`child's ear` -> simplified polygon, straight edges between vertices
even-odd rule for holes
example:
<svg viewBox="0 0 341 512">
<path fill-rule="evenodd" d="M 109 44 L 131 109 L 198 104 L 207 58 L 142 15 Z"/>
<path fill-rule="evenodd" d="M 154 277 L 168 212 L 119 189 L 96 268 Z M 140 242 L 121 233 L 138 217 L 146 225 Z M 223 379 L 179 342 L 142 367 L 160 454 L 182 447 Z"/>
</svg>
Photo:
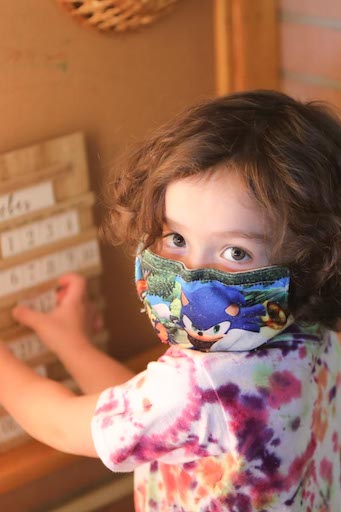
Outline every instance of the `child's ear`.
<svg viewBox="0 0 341 512">
<path fill-rule="evenodd" d="M 187 306 L 189 303 L 189 301 L 185 295 L 183 291 L 181 293 L 181 302 L 183 306 Z"/>
</svg>

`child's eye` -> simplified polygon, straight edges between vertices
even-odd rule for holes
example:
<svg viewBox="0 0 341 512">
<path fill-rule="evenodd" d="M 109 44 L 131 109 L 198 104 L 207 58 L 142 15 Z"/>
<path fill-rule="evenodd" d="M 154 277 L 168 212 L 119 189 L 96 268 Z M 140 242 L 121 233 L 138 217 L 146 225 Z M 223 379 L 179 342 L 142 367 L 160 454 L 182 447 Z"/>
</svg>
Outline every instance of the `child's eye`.
<svg viewBox="0 0 341 512">
<path fill-rule="evenodd" d="M 181 248 L 186 246 L 186 242 L 183 236 L 177 233 L 170 233 L 172 234 L 165 235 L 164 239 L 165 238 L 167 242 L 167 244 L 171 247 L 176 247 Z"/>
<path fill-rule="evenodd" d="M 230 261 L 246 261 L 252 258 L 251 257 L 244 249 L 243 249 L 239 247 L 228 247 L 223 253 L 223 257 Z"/>
</svg>

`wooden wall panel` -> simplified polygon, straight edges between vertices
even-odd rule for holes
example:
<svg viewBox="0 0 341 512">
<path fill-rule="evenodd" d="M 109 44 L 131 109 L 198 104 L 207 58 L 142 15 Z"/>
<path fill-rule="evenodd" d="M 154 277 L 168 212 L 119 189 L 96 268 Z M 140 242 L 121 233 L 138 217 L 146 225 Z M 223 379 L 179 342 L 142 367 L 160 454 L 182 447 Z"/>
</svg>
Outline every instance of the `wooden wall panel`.
<svg viewBox="0 0 341 512">
<path fill-rule="evenodd" d="M 0 75 L 0 154 L 76 131 L 84 131 L 87 145 L 92 189 L 98 191 L 103 177 L 118 160 L 124 149 L 142 138 L 187 105 L 200 99 L 214 95 L 213 16 L 212 0 L 183 0 L 178 2 L 170 13 L 148 27 L 133 32 L 104 34 L 78 24 L 58 4 L 58 0 L 26 0 L 22 2 L 2 2 L 0 25 L 1 40 L 0 53 L 1 68 Z M 120 249 L 104 246 L 103 251 L 103 263 L 106 277 L 104 287 L 108 311 L 107 320 L 111 335 L 111 353 L 122 359 L 159 342 L 151 330 L 147 315 L 140 315 L 140 304 L 135 291 L 133 275 L 134 263 Z M 99 200 L 97 211 L 102 216 L 101 204 Z"/>
<path fill-rule="evenodd" d="M 22 2 L 2 2 L 0 25 L 1 38 L 0 57 L 1 65 L 0 78 L 0 154 L 77 131 L 85 132 L 92 190 L 98 191 L 102 178 L 117 160 L 126 147 L 142 137 L 190 103 L 214 94 L 212 0 L 184 0 L 179 2 L 169 14 L 145 29 L 119 34 L 105 34 L 80 26 L 59 6 L 57 0 L 26 0 Z M 57 452 L 41 445 L 28 443 L 0 458 L 0 510 L 13 512 L 46 511 L 87 488 L 115 477 L 98 461 L 85 461 L 81 458 Z M 120 249 L 105 247 L 103 251 L 106 278 L 104 284 L 108 308 L 107 317 L 112 337 L 111 352 L 117 357 L 125 359 L 151 346 L 163 347 L 152 332 L 146 315 L 140 315 L 140 304 L 135 291 L 133 275 L 134 264 Z M 9 314 L 4 320 L 0 314 L 0 321 L 10 322 Z M 145 366 L 145 362 L 135 370 L 142 371 Z M 2 181 L 0 188 L 1 195 L 5 186 Z"/>
</svg>

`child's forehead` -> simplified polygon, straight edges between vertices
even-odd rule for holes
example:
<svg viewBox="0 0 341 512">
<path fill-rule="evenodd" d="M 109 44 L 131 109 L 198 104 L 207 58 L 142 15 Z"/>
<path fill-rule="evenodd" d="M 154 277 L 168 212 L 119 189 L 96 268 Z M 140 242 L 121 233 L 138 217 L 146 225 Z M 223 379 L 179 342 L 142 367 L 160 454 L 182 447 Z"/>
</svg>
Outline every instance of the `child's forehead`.
<svg viewBox="0 0 341 512">
<path fill-rule="evenodd" d="M 214 199 L 217 208 L 221 205 L 229 205 L 231 202 L 231 198 L 238 202 L 246 208 L 254 210 L 261 209 L 258 202 L 247 185 L 241 174 L 234 168 L 221 165 L 187 177 L 177 179 L 169 183 L 166 189 L 166 205 L 173 201 L 180 203 L 183 200 L 199 199 L 199 205 Z"/>
<path fill-rule="evenodd" d="M 232 231 L 260 232 L 264 236 L 266 229 L 265 223 L 266 215 L 256 200 L 251 194 L 242 177 L 235 172 L 230 172 L 224 168 L 208 175 L 199 175 L 177 180 L 169 184 L 166 190 L 165 207 L 165 217 L 167 221 L 184 227 L 189 226 L 205 229 L 213 233 L 222 233 Z"/>
</svg>

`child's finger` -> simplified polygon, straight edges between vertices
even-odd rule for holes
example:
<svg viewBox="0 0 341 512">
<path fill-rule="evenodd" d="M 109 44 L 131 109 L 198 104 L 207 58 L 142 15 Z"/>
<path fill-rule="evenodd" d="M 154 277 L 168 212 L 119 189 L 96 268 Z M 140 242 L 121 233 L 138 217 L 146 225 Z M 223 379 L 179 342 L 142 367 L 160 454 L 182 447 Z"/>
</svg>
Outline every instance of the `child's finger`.
<svg viewBox="0 0 341 512">
<path fill-rule="evenodd" d="M 58 301 L 59 303 L 66 300 L 69 301 L 77 301 L 85 297 L 86 293 L 86 279 L 78 274 L 73 273 L 69 273 L 64 275 L 59 278 L 58 283 L 59 284 L 57 292 L 58 294 Z"/>
<path fill-rule="evenodd" d="M 40 326 L 44 320 L 45 314 L 35 310 L 29 308 L 25 306 L 18 306 L 12 309 L 12 314 L 13 318 L 20 323 L 34 330 L 38 331 Z"/>
</svg>

